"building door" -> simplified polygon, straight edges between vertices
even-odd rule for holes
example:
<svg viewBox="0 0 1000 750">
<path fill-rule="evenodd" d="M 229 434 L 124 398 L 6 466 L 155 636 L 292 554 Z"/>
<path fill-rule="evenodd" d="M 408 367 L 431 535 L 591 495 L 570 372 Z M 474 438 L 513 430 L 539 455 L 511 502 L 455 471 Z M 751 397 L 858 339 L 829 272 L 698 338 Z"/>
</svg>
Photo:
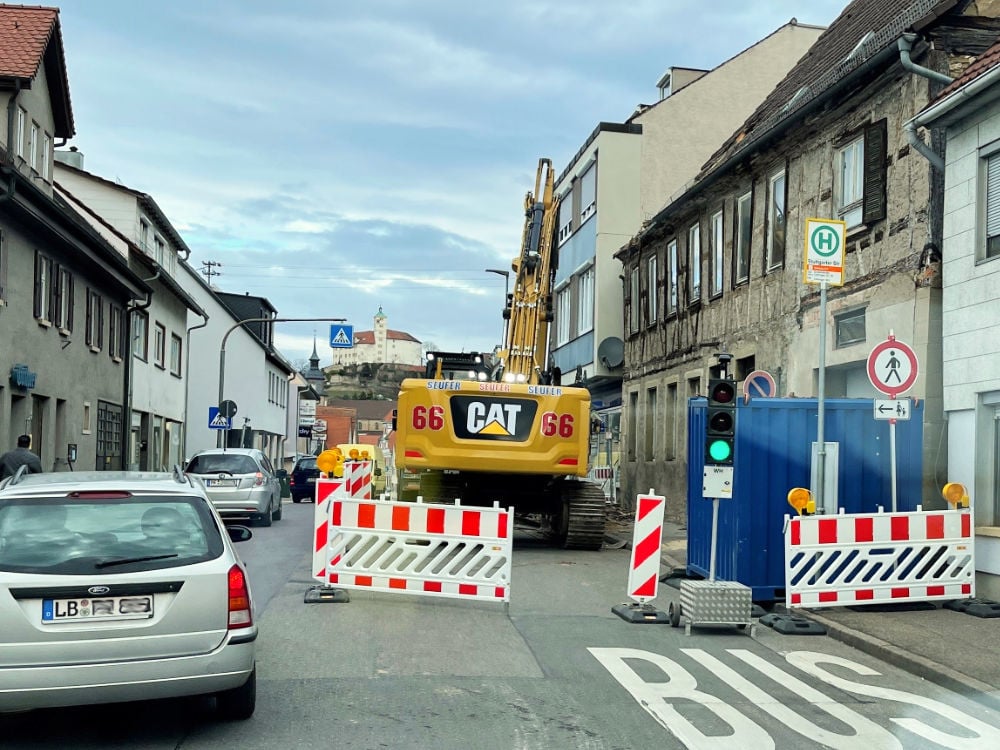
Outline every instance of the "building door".
<svg viewBox="0 0 1000 750">
<path fill-rule="evenodd" d="M 121 452 L 122 446 L 123 413 L 122 406 L 99 400 L 97 412 L 97 451 L 95 467 L 98 470 L 119 470 L 123 469 Z"/>
</svg>

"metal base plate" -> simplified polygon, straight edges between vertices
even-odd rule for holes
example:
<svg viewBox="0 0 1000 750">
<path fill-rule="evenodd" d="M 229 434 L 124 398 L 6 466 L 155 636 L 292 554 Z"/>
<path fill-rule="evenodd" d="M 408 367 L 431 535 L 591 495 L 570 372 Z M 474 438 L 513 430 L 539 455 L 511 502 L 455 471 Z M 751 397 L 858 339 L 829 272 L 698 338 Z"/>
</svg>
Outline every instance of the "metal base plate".
<svg viewBox="0 0 1000 750">
<path fill-rule="evenodd" d="M 623 603 L 612 607 L 612 612 L 628 622 L 635 623 L 660 624 L 669 624 L 669 620 L 667 614 L 647 604 L 629 603 Z"/>
<path fill-rule="evenodd" d="M 319 585 L 311 587 L 306 591 L 304 598 L 304 603 L 342 603 L 350 601 L 349 591 L 343 589 L 339 589 L 328 586 Z"/>
</svg>

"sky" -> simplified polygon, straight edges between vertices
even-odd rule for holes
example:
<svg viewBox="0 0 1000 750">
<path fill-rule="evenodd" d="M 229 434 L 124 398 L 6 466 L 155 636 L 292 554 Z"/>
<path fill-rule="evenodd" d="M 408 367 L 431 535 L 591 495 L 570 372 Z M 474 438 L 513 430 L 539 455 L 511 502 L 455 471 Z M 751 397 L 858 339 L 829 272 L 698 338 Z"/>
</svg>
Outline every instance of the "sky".
<svg viewBox="0 0 1000 750">
<path fill-rule="evenodd" d="M 267 297 L 282 318 L 343 318 L 358 331 L 371 329 L 380 307 L 389 325 L 438 350 L 488 351 L 500 343 L 505 279 L 484 269 L 508 269 L 519 251 L 525 193 L 533 189 L 538 159 L 546 156 L 560 174 L 600 121 L 624 122 L 639 104 L 657 101 L 656 81 L 672 66 L 712 69 L 796 17 L 800 23 L 828 26 L 848 0 L 366 0 L 360 3 L 337 0 L 170 0 L 62 0 L 59 9 L 77 135 L 66 144 L 83 152 L 85 170 L 151 195 L 192 251 L 189 261 L 196 270 L 213 261 L 214 282 L 222 291 Z M 275 323 L 275 343 L 286 358 L 299 365 L 311 355 L 315 336 L 321 366 L 331 363 L 328 321 Z"/>
</svg>

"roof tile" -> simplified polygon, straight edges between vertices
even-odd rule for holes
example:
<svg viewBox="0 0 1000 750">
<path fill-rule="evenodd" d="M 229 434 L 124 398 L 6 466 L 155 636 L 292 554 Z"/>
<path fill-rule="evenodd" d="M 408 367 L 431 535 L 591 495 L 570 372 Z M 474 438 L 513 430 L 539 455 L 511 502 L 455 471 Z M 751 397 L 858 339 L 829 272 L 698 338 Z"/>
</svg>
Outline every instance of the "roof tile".
<svg viewBox="0 0 1000 750">
<path fill-rule="evenodd" d="M 42 62 L 45 51 L 57 22 L 59 12 L 57 8 L 34 6 L 20 6 L 0 4 L 0 76 L 33 80 Z"/>
</svg>

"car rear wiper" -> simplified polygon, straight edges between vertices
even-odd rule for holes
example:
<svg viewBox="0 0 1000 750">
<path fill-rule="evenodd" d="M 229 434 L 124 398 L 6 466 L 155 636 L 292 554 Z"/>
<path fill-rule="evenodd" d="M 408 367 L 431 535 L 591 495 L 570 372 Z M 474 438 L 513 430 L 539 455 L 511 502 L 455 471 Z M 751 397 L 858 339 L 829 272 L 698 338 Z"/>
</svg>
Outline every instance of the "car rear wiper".
<svg viewBox="0 0 1000 750">
<path fill-rule="evenodd" d="M 179 556 L 176 552 L 171 554 L 151 555 L 147 556 L 124 558 L 100 562 L 95 564 L 95 568 L 101 569 L 107 567 L 125 564 L 152 561 L 164 559 L 175 558 Z"/>
</svg>

